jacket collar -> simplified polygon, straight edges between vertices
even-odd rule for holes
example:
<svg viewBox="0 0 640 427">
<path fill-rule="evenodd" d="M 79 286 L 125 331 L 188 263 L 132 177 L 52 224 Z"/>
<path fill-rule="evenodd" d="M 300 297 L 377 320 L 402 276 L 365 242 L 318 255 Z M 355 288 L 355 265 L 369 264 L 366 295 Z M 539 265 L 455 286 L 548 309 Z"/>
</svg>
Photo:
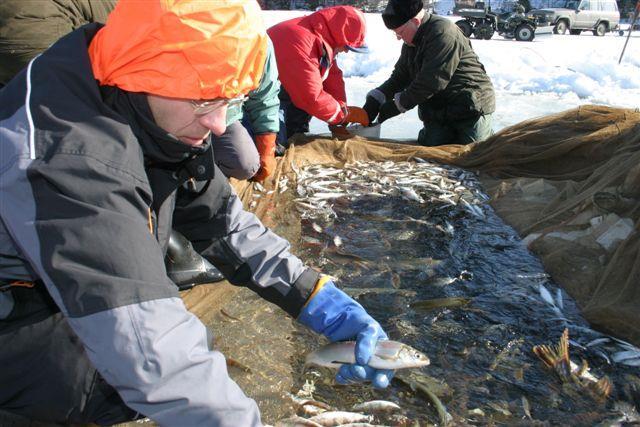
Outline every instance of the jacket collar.
<svg viewBox="0 0 640 427">
<path fill-rule="evenodd" d="M 412 44 L 416 46 L 420 45 L 427 31 L 429 23 L 432 17 L 430 13 L 425 11 L 423 18 L 420 25 L 417 30 Z"/>
</svg>

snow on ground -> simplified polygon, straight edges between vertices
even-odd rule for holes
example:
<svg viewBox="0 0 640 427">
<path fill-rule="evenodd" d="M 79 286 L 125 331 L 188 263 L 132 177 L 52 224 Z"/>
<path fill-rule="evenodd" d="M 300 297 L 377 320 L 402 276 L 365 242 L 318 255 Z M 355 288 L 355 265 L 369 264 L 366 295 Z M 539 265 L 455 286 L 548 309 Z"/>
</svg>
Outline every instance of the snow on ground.
<svg viewBox="0 0 640 427">
<path fill-rule="evenodd" d="M 524 120 L 561 111 L 585 104 L 595 104 L 631 108 L 640 108 L 640 31 L 632 33 L 622 64 L 617 63 L 626 38 L 611 32 L 600 38 L 584 32 L 581 36 L 553 35 L 537 38 L 530 43 L 504 39 L 496 34 L 492 40 L 472 40 L 473 47 L 487 71 L 495 87 L 497 103 L 493 129 L 497 131 Z M 345 76 L 348 104 L 362 106 L 369 90 L 378 86 L 389 76 L 400 53 L 401 42 L 396 39 L 394 33 L 386 29 L 379 14 L 367 14 L 367 40 L 370 50 L 369 54 L 344 53 L 338 55 L 338 62 Z M 422 125 L 418 118 L 416 109 L 385 122 L 382 128 L 382 137 L 414 139 Z M 303 11 L 264 11 L 265 25 L 270 26 L 281 21 L 310 13 Z M 311 133 L 327 133 L 326 124 L 314 118 L 311 124 Z M 460 18 L 449 16 L 454 21 Z"/>
</svg>

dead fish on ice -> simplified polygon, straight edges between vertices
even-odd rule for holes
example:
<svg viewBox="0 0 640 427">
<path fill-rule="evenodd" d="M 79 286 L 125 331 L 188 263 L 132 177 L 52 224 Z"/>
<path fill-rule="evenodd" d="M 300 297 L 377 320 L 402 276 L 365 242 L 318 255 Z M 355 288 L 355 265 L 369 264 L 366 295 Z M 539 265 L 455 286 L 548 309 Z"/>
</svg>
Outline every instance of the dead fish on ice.
<svg viewBox="0 0 640 427">
<path fill-rule="evenodd" d="M 451 297 L 449 298 L 440 298 L 425 300 L 417 301 L 410 303 L 411 308 L 422 310 L 432 310 L 442 308 L 449 308 L 462 307 L 467 305 L 471 302 L 471 298 L 457 297 Z"/>
<path fill-rule="evenodd" d="M 375 353 L 371 358 L 368 365 L 375 369 L 389 369 L 393 370 L 409 368 L 415 368 L 429 365 L 430 361 L 428 357 L 419 351 L 405 344 L 396 341 L 386 340 L 382 340 L 377 343 Z M 355 364 L 355 341 L 340 342 L 330 343 L 307 355 L 304 365 L 314 365 L 333 368 L 338 368 L 343 364 Z"/>
<path fill-rule="evenodd" d="M 298 416 L 292 416 L 292 417 L 280 420 L 275 423 L 275 427 L 322 427 L 322 425 L 318 423 L 302 417 Z"/>
<path fill-rule="evenodd" d="M 373 420 L 372 416 L 359 413 L 340 411 L 332 411 L 328 412 L 324 412 L 309 419 L 309 420 L 324 426 L 334 426 L 353 423 L 369 422 Z"/>
<path fill-rule="evenodd" d="M 382 400 L 375 400 L 354 405 L 352 408 L 353 411 L 361 412 L 367 414 L 376 414 L 389 413 L 401 410 L 400 406 L 393 402 Z"/>
<path fill-rule="evenodd" d="M 398 187 L 399 190 L 402 197 L 408 200 L 415 201 L 420 203 L 424 203 L 424 199 L 417 194 L 415 190 L 409 187 Z"/>
</svg>

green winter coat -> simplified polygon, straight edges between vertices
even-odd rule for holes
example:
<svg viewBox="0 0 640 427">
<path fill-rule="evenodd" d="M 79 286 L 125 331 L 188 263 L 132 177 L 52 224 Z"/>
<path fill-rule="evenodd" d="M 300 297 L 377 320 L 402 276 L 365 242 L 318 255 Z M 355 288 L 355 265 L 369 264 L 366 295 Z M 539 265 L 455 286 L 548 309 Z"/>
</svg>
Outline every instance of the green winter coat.
<svg viewBox="0 0 640 427">
<path fill-rule="evenodd" d="M 248 97 L 243 106 L 232 107 L 227 110 L 227 125 L 242 119 L 243 111 L 246 112 L 254 134 L 274 133 L 278 133 L 279 129 L 279 100 L 278 96 L 280 88 L 276 60 L 271 40 L 268 38 L 268 44 L 267 57 L 263 75 L 259 87 L 248 93 Z"/>
<path fill-rule="evenodd" d="M 1 0 L 0 5 L 0 87 L 7 84 L 9 80 L 24 68 L 32 58 L 41 53 L 60 38 L 83 25 L 94 22 L 104 23 L 108 15 L 115 6 L 117 0 Z"/>
<path fill-rule="evenodd" d="M 397 93 L 399 102 L 406 111 L 418 105 L 420 118 L 426 122 L 434 120 L 442 122 L 475 118 L 495 112 L 495 98 L 493 86 L 484 68 L 471 46 L 469 39 L 450 21 L 445 18 L 425 13 L 423 20 L 415 35 L 413 42 L 414 46 L 403 44 L 401 54 L 389 79 L 378 88 L 384 95 L 387 100 L 394 99 Z"/>
</svg>

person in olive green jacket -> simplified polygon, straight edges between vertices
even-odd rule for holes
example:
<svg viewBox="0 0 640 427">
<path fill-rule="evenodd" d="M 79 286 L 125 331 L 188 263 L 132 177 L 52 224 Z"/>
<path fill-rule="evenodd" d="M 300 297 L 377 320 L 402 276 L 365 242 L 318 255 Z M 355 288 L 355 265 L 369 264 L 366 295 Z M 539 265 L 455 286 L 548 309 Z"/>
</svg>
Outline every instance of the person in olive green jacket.
<svg viewBox="0 0 640 427">
<path fill-rule="evenodd" d="M 52 44 L 63 36 L 86 24 L 94 22 L 104 23 L 108 15 L 114 8 L 118 0 L 59 0 L 53 1 L 1 0 L 0 5 L 0 87 L 4 86 L 36 56 L 45 50 Z"/>
<path fill-rule="evenodd" d="M 401 54 L 389 79 L 380 86 L 368 93 L 364 107 L 372 123 L 376 117 L 380 123 L 418 106 L 418 113 L 425 126 L 418 135 L 418 144 L 430 146 L 449 144 L 466 144 L 484 139 L 491 135 L 492 114 L 495 110 L 495 97 L 492 83 L 468 40 L 451 20 L 424 12 L 422 0 L 390 0 L 382 15 L 385 25 L 396 33 L 397 38 L 404 41 Z"/>
</svg>

